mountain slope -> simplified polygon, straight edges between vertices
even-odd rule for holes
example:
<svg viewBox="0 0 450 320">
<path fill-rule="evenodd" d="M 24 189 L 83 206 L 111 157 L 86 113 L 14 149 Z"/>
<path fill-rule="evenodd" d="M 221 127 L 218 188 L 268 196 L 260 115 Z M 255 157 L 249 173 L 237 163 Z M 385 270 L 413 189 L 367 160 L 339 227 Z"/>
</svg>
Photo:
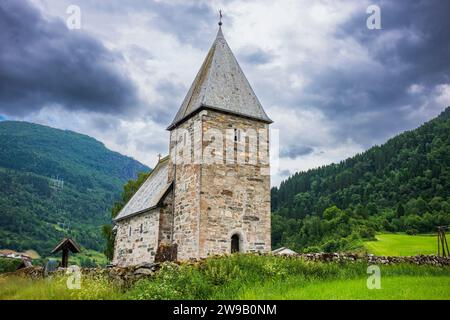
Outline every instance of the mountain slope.
<svg viewBox="0 0 450 320">
<path fill-rule="evenodd" d="M 108 150 L 103 144 L 93 138 L 70 131 L 66 131 L 24 122 L 4 121 L 0 123 L 0 248 L 9 248 L 18 250 L 35 249 L 41 254 L 47 254 L 62 237 L 68 234 L 72 236 L 84 246 L 96 250 L 101 250 L 104 246 L 99 226 L 109 221 L 111 207 L 120 194 L 123 184 L 130 179 L 136 178 L 138 172 L 150 169 L 133 159 Z"/>
<path fill-rule="evenodd" d="M 450 108 L 447 108 L 442 114 L 418 128 L 401 134 L 391 139 L 382 146 L 376 146 L 338 164 L 333 164 L 304 172 L 297 173 L 281 183 L 280 188 L 272 188 L 272 210 L 274 214 L 274 245 L 290 243 L 300 249 L 313 245 L 323 245 L 327 235 L 317 234 L 312 241 L 311 230 L 305 230 L 305 223 L 313 221 L 317 228 L 321 224 L 311 217 L 323 218 L 323 214 L 326 209 L 335 206 L 356 221 L 357 225 L 364 224 L 374 230 L 421 232 L 435 231 L 435 224 L 450 224 Z M 287 227 L 289 218 L 295 220 L 297 224 L 293 227 Z M 299 236 L 301 232 L 311 233 L 306 235 Z M 357 222 L 359 216 L 361 221 Z"/>
</svg>

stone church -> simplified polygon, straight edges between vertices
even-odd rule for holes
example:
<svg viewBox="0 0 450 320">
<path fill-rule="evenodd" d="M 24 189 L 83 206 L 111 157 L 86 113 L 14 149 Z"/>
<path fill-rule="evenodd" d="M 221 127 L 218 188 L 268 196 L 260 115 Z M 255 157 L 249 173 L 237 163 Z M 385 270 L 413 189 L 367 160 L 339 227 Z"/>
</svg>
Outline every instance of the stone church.
<svg viewBox="0 0 450 320">
<path fill-rule="evenodd" d="M 217 35 L 197 75 L 172 123 L 166 128 L 170 132 L 169 155 L 160 159 L 144 183 L 115 218 L 115 247 L 113 265 L 126 266 L 155 261 L 164 247 L 172 248 L 172 259 L 183 260 L 237 252 L 270 252 L 271 246 L 269 142 L 269 126 L 272 122 L 263 109 L 223 35 L 220 21 Z"/>
</svg>

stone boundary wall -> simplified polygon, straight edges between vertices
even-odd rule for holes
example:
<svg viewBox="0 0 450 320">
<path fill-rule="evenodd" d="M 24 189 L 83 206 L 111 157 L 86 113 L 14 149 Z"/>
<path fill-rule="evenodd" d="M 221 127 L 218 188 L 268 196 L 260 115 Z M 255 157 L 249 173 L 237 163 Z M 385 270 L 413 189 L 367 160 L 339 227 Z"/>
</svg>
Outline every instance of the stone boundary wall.
<svg viewBox="0 0 450 320">
<path fill-rule="evenodd" d="M 161 268 L 162 263 L 150 263 L 146 264 L 141 264 L 136 266 L 130 267 L 93 268 L 79 268 L 83 276 L 104 276 L 109 278 L 115 284 L 121 287 L 128 287 L 139 279 L 151 277 Z M 39 266 L 32 266 L 8 273 L 0 274 L 0 278 L 3 277 L 13 276 L 29 278 L 33 280 L 37 280 L 46 278 L 43 267 Z M 58 276 L 62 276 L 66 275 L 67 268 L 59 268 L 46 277 Z M 176 264 L 172 262 L 163 262 L 167 264 Z"/>
<path fill-rule="evenodd" d="M 432 255 L 422 255 L 407 257 L 391 257 L 368 255 L 345 253 L 310 253 L 306 254 L 287 255 L 279 257 L 286 259 L 297 259 L 305 261 L 318 262 L 352 263 L 361 262 L 378 265 L 389 265 L 405 263 L 420 265 L 425 265 L 443 267 L 450 266 L 450 257 L 445 258 Z M 90 268 L 81 268 L 82 275 L 91 276 L 107 276 L 117 285 L 123 287 L 128 287 L 140 279 L 145 278 L 150 278 L 156 274 L 163 264 L 170 264 L 176 266 L 180 264 L 189 265 L 197 265 L 206 259 L 192 259 L 186 262 L 178 262 L 146 263 L 130 267 Z M 0 277 L 5 276 L 19 276 L 28 277 L 35 280 L 44 278 L 44 271 L 42 267 L 33 266 L 25 268 L 12 273 L 7 273 L 0 275 Z M 55 275 L 65 275 L 66 269 L 60 268 L 52 274 Z M 256 254 L 254 255 L 267 256 L 273 254 Z"/>
<path fill-rule="evenodd" d="M 419 265 L 448 266 L 450 266 L 450 257 L 439 257 L 435 255 L 423 255 L 399 257 L 393 256 L 382 256 L 368 255 L 345 253 L 310 253 L 306 254 L 297 254 L 290 257 L 301 258 L 307 261 L 334 262 L 341 262 L 339 263 L 350 262 L 364 261 L 370 264 L 383 264 L 381 265 L 407 263 Z"/>
</svg>

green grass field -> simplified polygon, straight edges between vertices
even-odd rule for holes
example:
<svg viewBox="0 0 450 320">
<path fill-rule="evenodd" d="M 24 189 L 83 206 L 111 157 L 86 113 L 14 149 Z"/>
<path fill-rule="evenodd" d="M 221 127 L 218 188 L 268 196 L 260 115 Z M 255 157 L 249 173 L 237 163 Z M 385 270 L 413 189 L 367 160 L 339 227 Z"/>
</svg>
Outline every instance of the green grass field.
<svg viewBox="0 0 450 320">
<path fill-rule="evenodd" d="M 106 257 L 103 253 L 92 250 L 87 249 L 83 249 L 81 253 L 71 255 L 69 258 L 69 263 L 72 264 L 78 265 L 82 265 L 81 262 L 82 259 L 88 259 L 92 261 L 92 263 L 96 264 L 100 266 L 106 266 L 107 262 L 108 262 Z M 58 259 L 60 258 L 58 255 Z"/>
<path fill-rule="evenodd" d="M 447 276 L 392 276 L 381 278 L 381 289 L 368 289 L 366 284 L 367 278 L 361 278 L 345 280 L 317 281 L 306 282 L 301 279 L 293 279 L 287 283 L 280 283 L 276 284 L 268 283 L 249 288 L 239 295 L 239 299 L 273 299 L 302 300 L 306 299 L 323 300 L 339 300 L 343 299 L 358 300 L 435 300 L 450 299 L 450 278 Z"/>
<path fill-rule="evenodd" d="M 395 234 L 378 234 L 376 237 L 377 241 L 370 241 L 364 242 L 364 247 L 369 253 L 380 256 L 412 256 L 422 254 L 426 255 L 437 254 L 437 235 L 417 235 Z"/>
<path fill-rule="evenodd" d="M 31 280 L 8 276 L 0 277 L 0 299 L 128 299 L 133 300 L 184 299 L 188 300 L 229 299 L 403 299 L 450 299 L 450 267 L 420 266 L 410 264 L 388 265 L 381 266 L 381 289 L 367 289 L 367 264 L 363 262 L 339 264 L 335 263 L 307 262 L 301 259 L 269 256 L 245 255 L 234 255 L 229 257 L 211 258 L 196 264 L 184 264 L 180 266 L 166 263 L 154 278 L 141 280 L 127 289 L 120 289 L 103 276 L 83 277 L 80 290 L 69 290 L 66 285 L 66 277 L 55 277 L 51 279 Z"/>
</svg>

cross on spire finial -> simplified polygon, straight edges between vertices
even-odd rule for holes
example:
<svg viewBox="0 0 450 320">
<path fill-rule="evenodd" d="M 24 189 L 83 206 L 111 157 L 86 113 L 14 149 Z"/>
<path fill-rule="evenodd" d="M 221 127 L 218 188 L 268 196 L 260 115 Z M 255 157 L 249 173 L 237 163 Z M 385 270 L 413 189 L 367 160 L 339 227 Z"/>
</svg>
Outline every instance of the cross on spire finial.
<svg viewBox="0 0 450 320">
<path fill-rule="evenodd" d="M 221 27 L 223 23 L 222 22 L 222 16 L 223 18 L 222 13 L 222 12 L 223 11 L 219 10 L 219 24 L 218 22 L 219 27 Z"/>
</svg>

